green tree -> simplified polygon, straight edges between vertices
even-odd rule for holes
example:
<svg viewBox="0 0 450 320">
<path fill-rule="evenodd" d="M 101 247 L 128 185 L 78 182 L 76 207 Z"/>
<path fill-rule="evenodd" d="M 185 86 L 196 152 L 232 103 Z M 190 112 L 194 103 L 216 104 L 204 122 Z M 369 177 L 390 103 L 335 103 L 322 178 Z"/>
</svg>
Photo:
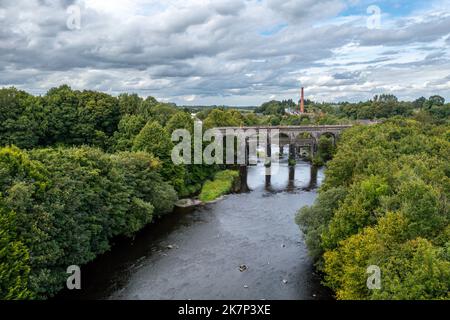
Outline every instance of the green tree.
<svg viewBox="0 0 450 320">
<path fill-rule="evenodd" d="M 217 127 L 226 127 L 241 126 L 244 122 L 240 113 L 231 111 L 224 111 L 217 109 L 215 109 L 210 112 L 206 118 L 203 123 L 204 128 L 209 129 Z"/>
<path fill-rule="evenodd" d="M 79 101 L 77 117 L 77 121 L 72 128 L 71 137 L 68 142 L 71 144 L 80 145 L 85 144 L 100 147 L 103 149 L 107 149 L 110 143 L 110 139 L 116 130 L 120 119 L 119 105 L 118 104 L 117 99 L 107 94 L 91 91 L 84 91 L 79 94 Z"/>
<path fill-rule="evenodd" d="M 167 123 L 165 129 L 166 127 L 167 132 L 170 134 L 177 129 L 185 129 L 189 131 L 191 133 L 193 133 L 194 121 L 189 113 L 183 112 L 177 112 L 177 113 L 173 115 Z"/>
<path fill-rule="evenodd" d="M 338 299 L 448 299 L 449 286 L 450 210 L 447 200 L 450 195 L 450 168 L 447 160 L 450 156 L 449 125 L 439 126 L 429 122 L 419 122 L 398 118 L 373 126 L 356 126 L 344 132 L 335 155 L 327 165 L 325 181 L 320 190 L 318 199 L 312 207 L 302 208 L 296 219 L 305 234 L 306 242 L 319 268 L 325 275 L 326 284 L 334 290 Z M 382 274 L 382 290 L 368 290 L 366 283 L 367 278 L 366 269 L 371 265 L 380 266 Z"/>
<path fill-rule="evenodd" d="M 29 253 L 28 249 L 21 241 L 17 239 L 16 224 L 17 223 L 15 214 L 11 211 L 8 212 L 4 210 L 0 203 L 0 300 L 17 300 L 28 299 L 33 297 L 32 293 L 29 289 L 29 278 L 30 270 Z"/>
<path fill-rule="evenodd" d="M 438 95 L 433 95 L 435 96 L 431 96 L 428 100 L 430 104 L 429 103 L 429 107 L 436 106 L 443 106 L 445 103 L 445 98 L 442 97 Z"/>
<path fill-rule="evenodd" d="M 176 114 L 179 110 L 174 105 L 170 104 L 158 103 L 154 105 L 152 100 L 149 100 L 149 102 L 144 102 L 144 108 L 141 112 L 146 119 L 152 119 L 158 122 L 161 126 L 165 126 L 172 116 Z M 146 103 L 150 103 L 148 107 L 147 107 Z"/>
<path fill-rule="evenodd" d="M 184 167 L 180 165 L 175 165 L 172 161 L 171 156 L 172 150 L 174 146 L 168 133 L 158 122 L 154 121 L 152 122 L 148 122 L 136 137 L 134 141 L 132 151 L 144 151 L 152 154 L 161 160 L 162 165 L 161 168 L 161 174 L 164 179 L 171 182 L 177 191 L 181 192 L 184 187 Z"/>
<path fill-rule="evenodd" d="M 37 146 L 42 138 L 46 129 L 46 124 L 44 120 L 43 110 L 40 98 L 32 96 L 23 91 L 13 88 L 7 89 L 0 89 L 0 144 L 4 146 L 13 144 L 23 148 L 32 148 Z"/>
<path fill-rule="evenodd" d="M 114 134 L 114 146 L 112 147 L 112 151 L 131 151 L 133 144 L 135 138 L 146 124 L 144 117 L 137 115 L 124 115 L 121 119 L 118 125 L 118 130 Z"/>
<path fill-rule="evenodd" d="M 142 104 L 143 104 L 143 99 L 141 98 L 136 94 L 131 94 L 123 93 L 125 94 L 120 94 L 118 98 L 119 109 L 121 114 L 124 115 L 135 115 L 140 113 Z"/>
</svg>

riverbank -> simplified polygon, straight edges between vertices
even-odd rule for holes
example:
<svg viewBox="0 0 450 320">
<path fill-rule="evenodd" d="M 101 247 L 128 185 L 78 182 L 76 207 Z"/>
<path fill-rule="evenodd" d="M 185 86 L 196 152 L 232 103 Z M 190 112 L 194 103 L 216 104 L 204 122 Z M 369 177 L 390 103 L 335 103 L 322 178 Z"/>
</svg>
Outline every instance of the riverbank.
<svg viewBox="0 0 450 320">
<path fill-rule="evenodd" d="M 248 186 L 252 192 L 230 194 L 221 201 L 194 208 L 188 212 L 175 212 L 161 218 L 158 222 L 147 227 L 136 235 L 135 240 L 124 239 L 116 244 L 111 251 L 82 269 L 83 289 L 79 291 L 66 292 L 62 299 L 332 299 L 330 292 L 320 284 L 320 277 L 316 274 L 297 226 L 293 223 L 297 208 L 312 204 L 316 196 L 316 185 L 320 185 L 323 178 L 323 171 L 314 169 L 306 162 L 301 161 L 293 168 L 289 168 L 287 163 L 282 163 L 276 175 L 267 183 L 263 164 L 248 168 Z M 247 265 L 245 271 L 240 271 L 240 265 Z"/>
<path fill-rule="evenodd" d="M 240 179 L 239 176 L 239 172 L 234 170 L 225 170 L 216 173 L 213 180 L 209 180 L 203 185 L 202 190 L 199 196 L 199 200 L 205 203 L 213 201 L 228 193 L 233 192 L 239 192 L 239 183 Z"/>
</svg>

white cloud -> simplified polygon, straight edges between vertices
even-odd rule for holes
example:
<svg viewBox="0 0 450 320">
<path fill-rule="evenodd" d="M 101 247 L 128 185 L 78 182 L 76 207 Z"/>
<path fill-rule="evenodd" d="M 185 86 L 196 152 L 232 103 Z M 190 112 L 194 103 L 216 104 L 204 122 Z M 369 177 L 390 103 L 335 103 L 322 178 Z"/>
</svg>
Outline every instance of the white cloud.
<svg viewBox="0 0 450 320">
<path fill-rule="evenodd" d="M 185 96 L 184 99 L 186 102 L 194 102 L 192 101 L 196 100 L 196 96 L 195 95 L 191 95 L 189 96 Z"/>
<path fill-rule="evenodd" d="M 314 1 L 310 0 L 232 0 L 172 0 L 168 1 L 146 0 L 61 0 L 57 1 L 37 0 L 2 0 L 0 11 L 0 86 L 12 85 L 38 93 L 44 92 L 51 87 L 67 83 L 77 89 L 95 89 L 116 94 L 123 91 L 136 92 L 141 95 L 151 95 L 178 103 L 223 104 L 245 105 L 262 103 L 271 94 L 279 99 L 288 98 L 297 99 L 300 84 L 306 86 L 307 97 L 322 100 L 366 99 L 381 91 L 394 92 L 401 98 L 412 99 L 418 96 L 437 93 L 449 98 L 450 54 L 449 50 L 450 22 L 448 1 L 435 1 L 425 10 L 416 10 L 404 17 L 383 15 L 383 30 L 370 30 L 365 27 L 366 11 L 346 16 L 338 14 L 350 5 L 356 5 L 355 1 L 333 0 Z M 80 5 L 82 16 L 81 30 L 71 31 L 66 28 L 67 7 L 73 4 Z M 262 36 L 263 30 L 276 30 L 279 25 L 285 25 L 282 31 Z"/>
</svg>

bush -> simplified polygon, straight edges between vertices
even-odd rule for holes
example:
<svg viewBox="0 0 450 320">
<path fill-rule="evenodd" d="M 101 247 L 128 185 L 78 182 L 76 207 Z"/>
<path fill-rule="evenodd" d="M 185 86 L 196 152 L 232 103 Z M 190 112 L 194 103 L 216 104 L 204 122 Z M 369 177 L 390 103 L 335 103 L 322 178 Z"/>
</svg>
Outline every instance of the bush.
<svg viewBox="0 0 450 320">
<path fill-rule="evenodd" d="M 224 170 L 226 171 L 221 171 L 216 174 L 213 181 L 207 181 L 204 185 L 200 194 L 199 199 L 204 202 L 212 201 L 232 191 L 235 184 L 239 177 L 239 172 L 230 170 Z"/>
</svg>

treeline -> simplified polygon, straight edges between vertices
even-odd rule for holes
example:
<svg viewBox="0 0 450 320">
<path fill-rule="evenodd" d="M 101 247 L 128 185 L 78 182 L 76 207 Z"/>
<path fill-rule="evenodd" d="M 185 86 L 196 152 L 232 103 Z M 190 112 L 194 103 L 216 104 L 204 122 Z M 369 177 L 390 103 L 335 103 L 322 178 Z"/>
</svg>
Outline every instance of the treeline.
<svg viewBox="0 0 450 320">
<path fill-rule="evenodd" d="M 254 111 L 265 116 L 268 122 L 276 125 L 283 124 L 299 125 L 302 124 L 336 124 L 347 121 L 365 119 L 385 119 L 397 116 L 412 117 L 410 116 L 424 117 L 435 122 L 446 122 L 450 117 L 450 104 L 445 104 L 445 99 L 439 95 L 435 95 L 428 98 L 422 97 L 412 102 L 399 101 L 397 97 L 391 94 L 383 94 L 374 96 L 371 100 L 356 103 L 342 102 L 336 104 L 326 103 L 319 103 L 309 100 L 305 100 L 305 111 L 310 114 L 315 114 L 314 118 L 310 115 L 296 116 L 288 116 L 285 111 L 289 109 L 294 110 L 298 105 L 291 100 L 277 101 L 271 101 L 264 103 Z"/>
<path fill-rule="evenodd" d="M 445 99 L 439 95 L 432 96 L 428 99 L 422 97 L 412 102 L 399 101 L 394 95 L 385 94 L 376 96 L 370 101 L 353 104 L 347 103 L 343 103 L 333 110 L 336 116 L 344 116 L 353 119 L 383 119 L 398 116 L 403 116 L 407 117 L 422 113 L 428 114 L 436 120 L 448 120 L 450 116 L 450 104 L 445 104 Z"/>
<path fill-rule="evenodd" d="M 192 131 L 194 122 L 190 114 L 169 104 L 162 104 L 151 97 L 143 99 L 136 95 L 123 94 L 117 97 L 95 91 L 76 91 L 67 86 L 52 89 L 44 96 L 34 96 L 14 88 L 0 89 L 0 299 L 39 299 L 55 295 L 64 285 L 67 277 L 66 270 L 69 265 L 83 265 L 109 249 L 111 238 L 120 235 L 130 236 L 159 216 L 172 211 L 175 201 L 180 197 L 198 193 L 204 182 L 213 177 L 218 168 L 214 166 L 198 165 L 174 165 L 171 159 L 172 144 L 171 135 L 174 129 L 182 128 Z"/>
<path fill-rule="evenodd" d="M 450 187 L 450 126 L 434 124 L 407 119 L 391 119 L 382 124 L 370 126 L 356 126 L 344 132 L 333 159 L 327 165 L 325 181 L 320 190 L 318 198 L 313 206 L 302 208 L 296 218 L 305 235 L 306 242 L 319 270 L 324 273 L 326 285 L 333 289 L 338 299 L 450 299 L 450 213 L 449 209 Z M 381 269 L 381 289 L 368 289 L 367 284 L 368 277 L 367 268 L 373 265 Z"/>
<path fill-rule="evenodd" d="M 196 116 L 203 121 L 206 127 L 223 126 L 271 126 L 308 125 L 342 124 L 352 123 L 352 120 L 347 118 L 339 118 L 336 116 L 324 113 L 318 113 L 314 115 L 269 114 L 265 115 L 252 112 L 242 112 L 237 109 L 206 109 L 197 113 Z"/>
<path fill-rule="evenodd" d="M 14 88 L 0 89 L 0 146 L 12 145 L 25 149 L 60 146 L 78 146 L 85 145 L 99 148 L 105 152 L 112 153 L 123 151 L 145 151 L 160 159 L 162 163 L 160 173 L 164 179 L 171 182 L 180 196 L 186 196 L 199 191 L 204 180 L 214 174 L 215 168 L 204 166 L 173 166 L 170 155 L 172 149 L 171 134 L 177 128 L 192 130 L 194 122 L 190 114 L 171 104 L 160 103 L 152 97 L 144 99 L 135 94 L 122 94 L 117 97 L 94 91 L 78 91 L 64 85 L 52 89 L 42 96 L 34 96 Z"/>
<path fill-rule="evenodd" d="M 121 142 L 117 140 L 123 136 L 115 136 L 120 126 L 124 127 L 130 120 L 125 117 L 136 116 L 138 120 L 145 123 L 150 120 L 154 120 L 164 126 L 173 115 L 180 111 L 172 105 L 159 103 L 152 97 L 143 99 L 135 94 L 123 94 L 118 97 L 95 91 L 78 91 L 65 85 L 52 89 L 42 96 L 34 96 L 14 88 L 0 89 L 0 141 L 4 144 L 13 144 L 21 148 L 31 148 L 43 146 L 64 145 L 68 146 L 85 144 L 101 148 L 105 151 L 114 151 Z M 135 122 L 135 127 L 139 126 Z"/>
<path fill-rule="evenodd" d="M 259 113 L 266 115 L 284 115 L 288 109 L 292 109 L 293 112 L 295 108 L 298 108 L 298 104 L 297 104 L 291 99 L 287 100 L 281 100 L 283 101 L 272 100 L 268 102 L 263 103 L 260 107 L 256 108 L 254 112 Z"/>
</svg>

